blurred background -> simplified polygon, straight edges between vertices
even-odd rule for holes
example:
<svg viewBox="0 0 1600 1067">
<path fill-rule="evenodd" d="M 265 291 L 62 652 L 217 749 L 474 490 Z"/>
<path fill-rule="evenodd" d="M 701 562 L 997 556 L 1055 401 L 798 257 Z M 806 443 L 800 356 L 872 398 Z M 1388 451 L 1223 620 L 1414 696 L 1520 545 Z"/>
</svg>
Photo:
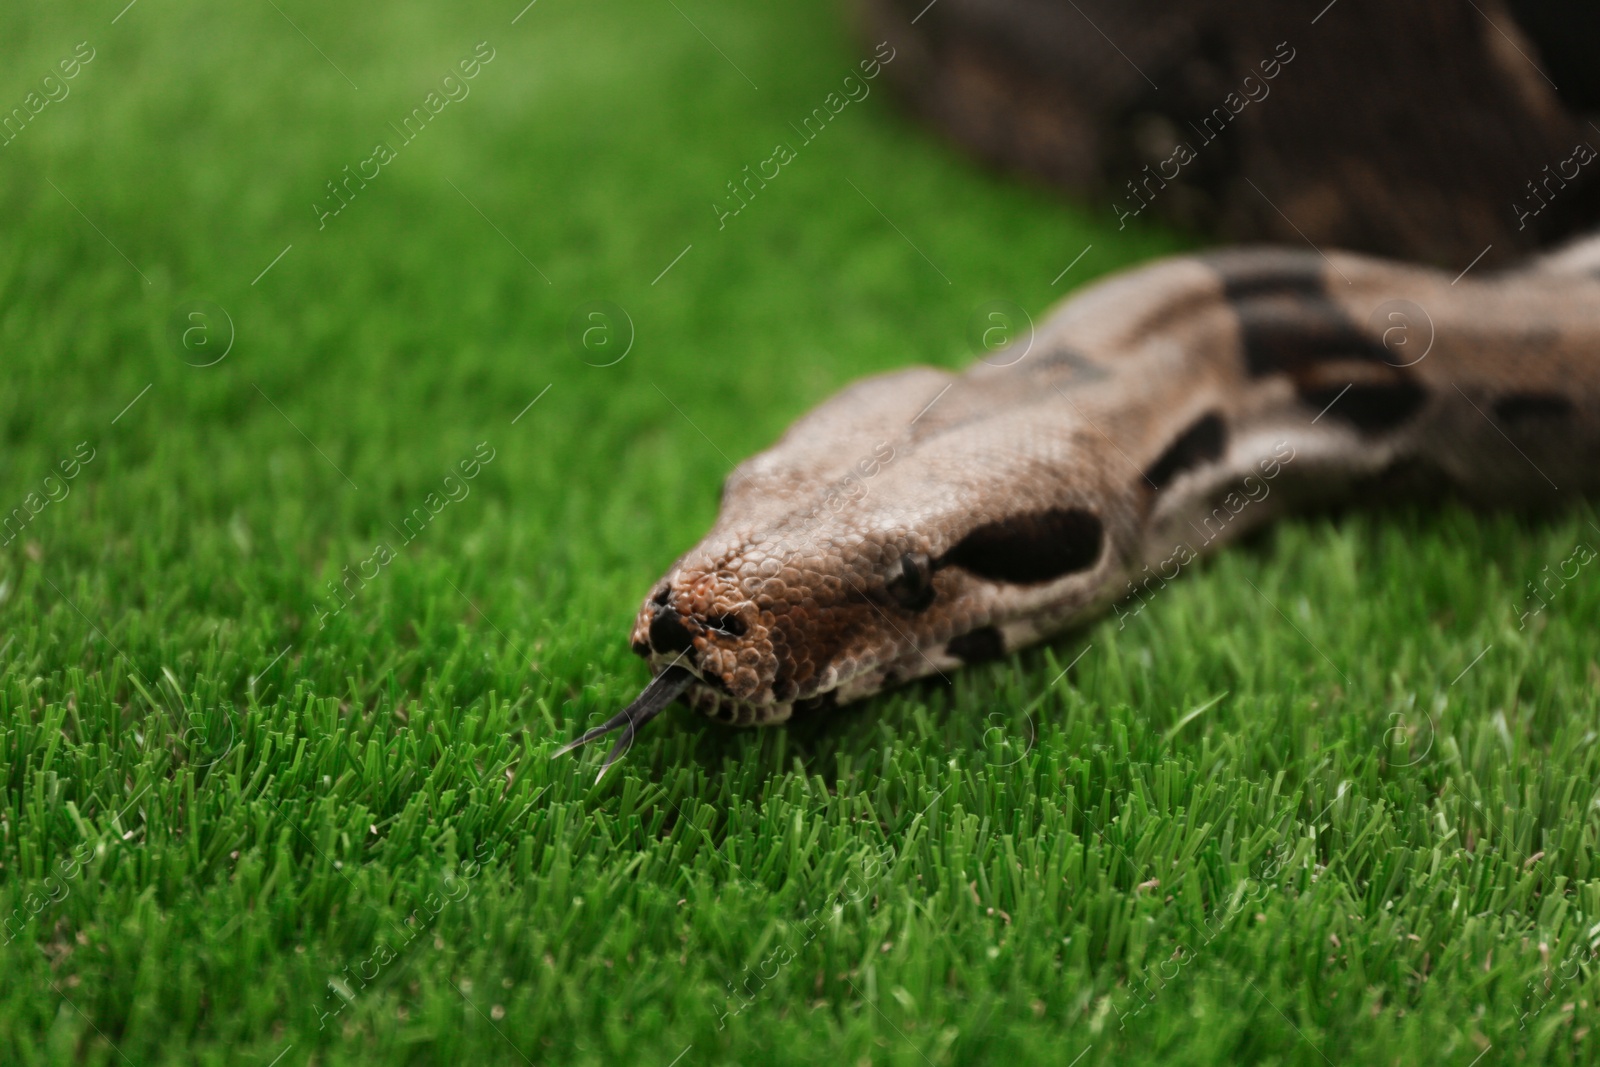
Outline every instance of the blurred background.
<svg viewBox="0 0 1600 1067">
<path fill-rule="evenodd" d="M 929 79 L 940 70 L 992 71 L 1010 52 L 939 63 L 972 6 L 736 4 L 722 0 L 343 5 L 115 1 L 0 11 L 0 552 L 0 1060 L 9 1063 L 717 1062 L 955 1062 L 1028 1058 L 1118 1062 L 1429 1058 L 1462 1063 L 1515 1036 L 1544 935 L 1592 925 L 1541 906 L 1542 877 L 1593 878 L 1581 786 L 1597 774 L 1592 740 L 1594 583 L 1581 583 L 1526 631 L 1524 585 L 1587 536 L 1580 516 L 1549 523 L 1447 510 L 1293 523 L 1177 583 L 1138 628 L 1093 631 L 815 725 L 758 733 L 712 730 L 685 712 L 666 716 L 597 794 L 580 767 L 543 758 L 555 743 L 635 695 L 648 671 L 627 649 L 628 624 L 650 583 L 708 527 L 727 471 L 849 380 L 914 363 L 969 364 L 994 307 L 1034 314 L 1095 277 L 1201 241 L 1148 213 L 1120 221 L 1113 200 L 1158 146 L 1136 113 L 1143 79 L 1082 28 L 1066 35 L 1118 89 L 1093 112 L 1116 142 L 1081 175 L 935 132 L 977 128 Z M 1271 890 L 1167 994 L 1155 976 L 1206 910 L 1249 876 Z M 1178 223 L 1272 227 L 1275 215 L 1233 219 L 1236 172 L 1200 199 L 1168 199 Z M 1105 29 L 1175 56 L 1187 46 L 1142 8 Z M 901 860 L 871 895 L 834 906 L 852 871 L 890 845 Z M 783 944 L 801 959 L 737 1004 L 731 991 Z M 1360 914 L 1374 948 L 1317 969 Z M 427 899 L 458 901 L 451 878 L 470 882 L 471 902 L 415 919 Z M 1232 52 L 1182 82 L 1204 99 Z M 1469 109 L 1435 128 L 1447 139 L 1483 126 Z M 1478 246 L 1464 223 L 1437 259 Z M 1146 875 L 1185 869 L 1157 894 Z"/>
</svg>

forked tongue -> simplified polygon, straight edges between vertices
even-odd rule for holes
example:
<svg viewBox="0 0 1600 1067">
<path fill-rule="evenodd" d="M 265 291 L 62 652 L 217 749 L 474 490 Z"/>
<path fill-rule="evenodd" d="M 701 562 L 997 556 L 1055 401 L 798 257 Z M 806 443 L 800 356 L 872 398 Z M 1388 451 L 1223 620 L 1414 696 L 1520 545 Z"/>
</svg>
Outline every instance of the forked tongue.
<svg viewBox="0 0 1600 1067">
<path fill-rule="evenodd" d="M 553 760 L 621 727 L 623 732 L 602 764 L 596 782 L 602 778 L 611 765 L 630 749 L 638 729 L 658 715 L 696 679 L 688 669 L 676 666 L 669 666 L 654 677 L 634 701 L 621 711 L 600 725 L 587 731 L 552 754 Z"/>
</svg>

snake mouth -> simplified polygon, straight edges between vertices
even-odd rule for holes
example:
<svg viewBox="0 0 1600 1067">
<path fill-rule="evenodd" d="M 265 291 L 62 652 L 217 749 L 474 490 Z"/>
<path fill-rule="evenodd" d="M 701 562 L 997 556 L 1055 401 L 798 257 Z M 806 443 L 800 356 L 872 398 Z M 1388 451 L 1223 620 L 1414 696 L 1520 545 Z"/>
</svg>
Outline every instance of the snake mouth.
<svg viewBox="0 0 1600 1067">
<path fill-rule="evenodd" d="M 723 725 L 746 726 L 772 725 L 788 720 L 798 702 L 760 699 L 753 696 L 741 695 L 724 676 L 706 666 L 692 651 L 670 658 L 660 655 L 649 656 L 652 666 L 661 671 L 674 670 L 687 671 L 691 679 L 680 693 L 681 699 L 692 709 Z"/>
<path fill-rule="evenodd" d="M 736 726 L 752 726 L 773 725 L 787 721 L 801 702 L 757 702 L 736 697 L 723 685 L 700 680 L 701 684 L 691 686 L 684 694 L 687 703 L 697 711 L 720 723 Z"/>
<path fill-rule="evenodd" d="M 882 675 L 876 664 L 814 647 L 785 613 L 769 611 L 766 601 L 747 599 L 748 590 L 735 590 L 728 575 L 675 572 L 654 589 L 636 615 L 630 642 L 632 650 L 650 663 L 655 677 L 628 708 L 558 750 L 560 756 L 616 729 L 623 733 L 601 767 L 601 775 L 628 750 L 639 729 L 675 699 L 724 726 L 764 726 L 784 723 L 797 714 L 823 710 L 867 694 L 876 688 L 861 681 Z M 832 629 L 836 644 L 844 640 L 845 631 L 835 624 Z M 822 610 L 806 601 L 810 614 Z"/>
<path fill-rule="evenodd" d="M 552 758 L 564 755 L 616 730 L 622 733 L 598 769 L 596 783 L 630 749 L 640 729 L 678 699 L 718 723 L 736 726 L 767 726 L 787 722 L 795 715 L 824 711 L 872 694 L 887 683 L 907 680 L 938 669 L 925 652 L 914 652 L 888 662 L 828 663 L 805 684 L 794 683 L 791 665 L 779 657 L 763 666 L 775 681 L 750 689 L 740 684 L 735 651 L 722 643 L 736 644 L 745 635 L 735 632 L 743 621 L 727 615 L 716 620 L 721 625 L 709 626 L 697 619 L 676 617 L 665 610 L 664 598 L 656 596 L 638 620 L 634 650 L 650 662 L 655 676 L 626 708 L 553 752 Z"/>
</svg>

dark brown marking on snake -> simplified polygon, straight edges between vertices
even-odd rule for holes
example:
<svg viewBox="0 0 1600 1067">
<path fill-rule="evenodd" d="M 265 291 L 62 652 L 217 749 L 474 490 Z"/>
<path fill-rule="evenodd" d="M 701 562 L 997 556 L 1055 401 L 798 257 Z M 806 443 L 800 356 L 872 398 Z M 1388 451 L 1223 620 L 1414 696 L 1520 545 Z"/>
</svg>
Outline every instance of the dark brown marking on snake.
<svg viewBox="0 0 1600 1067">
<path fill-rule="evenodd" d="M 1240 339 L 1248 372 L 1253 377 L 1298 372 L 1318 363 L 1333 360 L 1354 360 L 1392 365 L 1388 350 L 1347 317 L 1343 310 L 1322 295 L 1285 294 L 1253 296 L 1234 305 L 1240 327 Z"/>
<path fill-rule="evenodd" d="M 1397 374 L 1393 382 L 1378 384 L 1353 384 L 1348 387 L 1317 386 L 1298 390 L 1302 401 L 1320 412 L 1325 409 L 1328 417 L 1344 421 L 1362 432 L 1375 433 L 1395 429 L 1415 415 L 1427 399 L 1427 389 L 1409 379 Z"/>
<path fill-rule="evenodd" d="M 1252 377 L 1300 373 L 1317 364 L 1333 360 L 1351 360 L 1395 366 L 1387 349 L 1344 312 L 1329 296 L 1324 265 L 1316 254 L 1284 250 L 1240 250 L 1215 253 L 1202 258 L 1216 271 L 1222 283 L 1223 294 L 1236 311 L 1246 368 Z"/>
<path fill-rule="evenodd" d="M 969 664 L 1000 658 L 1005 654 L 1004 640 L 999 630 L 993 626 L 985 626 L 950 640 L 946 647 L 947 654 L 956 657 Z"/>
<path fill-rule="evenodd" d="M 1326 292 L 1324 266 L 1320 257 L 1312 253 L 1283 249 L 1243 249 L 1219 251 L 1198 257 L 1213 268 L 1221 278 L 1224 295 L 1231 303 L 1241 303 L 1258 296 L 1291 294 L 1307 297 L 1323 297 Z"/>
<path fill-rule="evenodd" d="M 1289 374 L 1302 402 L 1367 434 L 1393 430 L 1416 414 L 1426 400 L 1426 390 L 1396 366 L 1387 348 L 1351 318 L 1329 297 L 1324 267 L 1313 254 L 1283 250 L 1269 253 L 1255 252 L 1219 253 L 1207 258 L 1221 277 L 1225 296 L 1232 302 L 1239 323 L 1241 348 L 1248 373 L 1255 378 Z M 1343 369 L 1352 372 L 1337 382 Z"/>
<path fill-rule="evenodd" d="M 937 566 L 955 566 L 986 580 L 1022 584 L 1046 582 L 1093 566 L 1101 556 L 1105 540 L 1103 524 L 1095 514 L 1080 508 L 1058 508 L 1018 515 L 974 528 L 939 560 Z"/>
<path fill-rule="evenodd" d="M 1495 403 L 1494 410 L 1497 419 L 1502 423 L 1519 427 L 1551 420 L 1569 418 L 1576 414 L 1576 407 L 1569 398 L 1551 393 L 1525 393 L 1508 395 Z"/>
<path fill-rule="evenodd" d="M 1145 473 L 1144 477 L 1157 490 L 1164 489 L 1180 474 L 1219 460 L 1226 449 L 1227 429 L 1221 417 L 1217 412 L 1210 412 L 1198 419 L 1176 438 Z"/>
</svg>

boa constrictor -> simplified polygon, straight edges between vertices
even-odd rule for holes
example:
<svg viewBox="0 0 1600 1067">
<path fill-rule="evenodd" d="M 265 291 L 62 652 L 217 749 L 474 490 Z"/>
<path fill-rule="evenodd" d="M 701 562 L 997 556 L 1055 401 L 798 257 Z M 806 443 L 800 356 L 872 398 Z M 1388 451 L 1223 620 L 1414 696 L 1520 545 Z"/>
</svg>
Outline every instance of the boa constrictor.
<svg viewBox="0 0 1600 1067">
<path fill-rule="evenodd" d="M 731 472 L 714 528 L 673 565 L 644 601 L 632 633 L 633 650 L 650 660 L 656 677 L 634 703 L 560 751 L 622 728 L 606 767 L 630 745 L 638 728 L 679 696 L 717 721 L 743 725 L 780 724 L 799 711 L 858 699 L 914 678 L 1008 652 L 1150 594 L 1189 561 L 1298 503 L 1322 502 L 1397 483 L 1447 485 L 1485 502 L 1535 501 L 1595 488 L 1600 443 L 1600 237 L 1504 273 L 1461 276 L 1353 254 L 1252 247 L 1163 260 L 1102 281 L 1063 302 L 1030 340 L 993 354 L 961 375 L 922 366 L 859 381 L 799 420 L 775 444 Z"/>
</svg>

